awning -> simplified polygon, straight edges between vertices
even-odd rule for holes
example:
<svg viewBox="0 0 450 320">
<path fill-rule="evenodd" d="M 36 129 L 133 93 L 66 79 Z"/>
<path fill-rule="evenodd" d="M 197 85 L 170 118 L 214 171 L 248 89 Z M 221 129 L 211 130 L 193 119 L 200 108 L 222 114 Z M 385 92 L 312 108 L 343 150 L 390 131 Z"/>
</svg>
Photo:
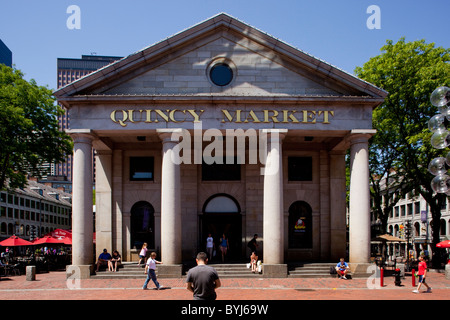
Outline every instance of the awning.
<svg viewBox="0 0 450 320">
<path fill-rule="evenodd" d="M 377 236 L 374 240 L 373 238 L 372 241 L 391 242 L 406 242 L 406 240 L 393 236 L 388 234 L 384 234 L 384 235 Z"/>
</svg>

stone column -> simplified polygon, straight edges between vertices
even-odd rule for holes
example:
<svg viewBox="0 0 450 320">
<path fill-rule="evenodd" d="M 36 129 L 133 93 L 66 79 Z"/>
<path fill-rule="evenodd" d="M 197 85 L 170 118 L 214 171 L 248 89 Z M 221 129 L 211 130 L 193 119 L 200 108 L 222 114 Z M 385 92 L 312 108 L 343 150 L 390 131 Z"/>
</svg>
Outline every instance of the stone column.
<svg viewBox="0 0 450 320">
<path fill-rule="evenodd" d="M 182 241 L 181 224 L 181 206 L 180 183 L 180 165 L 174 162 L 174 152 L 173 148 L 178 144 L 179 140 L 171 134 L 182 132 L 178 129 L 157 129 L 158 133 L 163 145 L 161 184 L 161 257 L 163 264 L 159 266 L 158 273 L 167 277 L 177 277 L 181 275 L 182 269 L 182 249 L 181 245 Z"/>
<path fill-rule="evenodd" d="M 330 151 L 329 185 L 330 217 L 330 257 L 331 261 L 339 261 L 340 258 L 346 256 L 346 173 L 345 151 Z"/>
<path fill-rule="evenodd" d="M 349 136 L 350 142 L 350 157 L 350 197 L 349 220 L 349 262 L 354 265 L 360 264 L 362 267 L 370 261 L 370 242 L 371 238 L 370 229 L 371 222 L 370 207 L 369 174 L 369 162 L 368 141 L 374 131 L 352 130 L 352 134 Z"/>
<path fill-rule="evenodd" d="M 96 251 L 95 256 L 97 257 L 105 247 L 110 252 L 116 249 L 121 250 L 121 247 L 117 247 L 113 245 L 115 237 L 113 233 L 112 206 L 112 151 L 110 150 L 105 151 L 101 150 L 96 150 L 96 189 L 95 187 L 96 195 Z"/>
<path fill-rule="evenodd" d="M 266 162 L 264 170 L 263 229 L 263 265 L 265 277 L 287 277 L 287 266 L 284 262 L 284 221 L 283 198 L 283 191 L 282 140 L 287 132 L 286 129 L 270 129 L 262 131 L 262 135 L 267 134 L 267 143 Z"/>
<path fill-rule="evenodd" d="M 94 138 L 89 129 L 84 131 L 75 131 L 69 132 L 74 142 L 73 165 L 72 194 L 72 262 L 71 271 L 77 273 L 79 278 L 89 278 L 91 267 L 94 261 L 93 250 L 93 181 L 92 170 L 93 164 L 92 143 Z"/>
</svg>

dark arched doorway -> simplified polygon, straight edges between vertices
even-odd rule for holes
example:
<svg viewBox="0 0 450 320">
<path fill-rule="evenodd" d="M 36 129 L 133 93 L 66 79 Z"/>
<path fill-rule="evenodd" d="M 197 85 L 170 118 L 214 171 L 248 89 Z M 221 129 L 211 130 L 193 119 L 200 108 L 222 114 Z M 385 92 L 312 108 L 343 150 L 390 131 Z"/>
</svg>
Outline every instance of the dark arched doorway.
<svg viewBox="0 0 450 320">
<path fill-rule="evenodd" d="M 200 219 L 201 226 L 200 243 L 200 250 L 205 251 L 206 243 L 206 239 L 209 233 L 212 235 L 217 253 L 212 262 L 221 263 L 221 255 L 219 247 L 219 241 L 224 233 L 228 239 L 229 247 L 225 262 L 241 261 L 242 257 L 242 219 L 240 207 L 237 201 L 232 197 L 226 194 L 216 194 L 208 199 L 205 203 L 203 209 L 203 214 Z"/>
<path fill-rule="evenodd" d="M 309 204 L 303 201 L 295 201 L 289 208 L 289 219 L 288 228 L 289 226 L 288 234 L 289 248 L 295 249 L 296 248 L 301 248 L 303 249 L 312 248 L 312 210 Z"/>
<path fill-rule="evenodd" d="M 147 243 L 147 248 L 154 248 L 155 244 L 154 229 L 154 210 L 153 206 L 149 203 L 145 201 L 140 201 L 133 205 L 131 212 L 131 248 L 135 248 L 140 249 L 143 243 Z"/>
</svg>

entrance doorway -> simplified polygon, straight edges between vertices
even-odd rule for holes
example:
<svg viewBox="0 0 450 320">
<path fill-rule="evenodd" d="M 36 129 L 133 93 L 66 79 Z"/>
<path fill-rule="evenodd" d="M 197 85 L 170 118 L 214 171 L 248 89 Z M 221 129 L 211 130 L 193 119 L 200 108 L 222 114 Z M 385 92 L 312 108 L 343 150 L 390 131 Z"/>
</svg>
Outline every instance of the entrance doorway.
<svg viewBox="0 0 450 320">
<path fill-rule="evenodd" d="M 131 210 L 131 248 L 141 249 L 143 243 L 147 243 L 147 248 L 155 248 L 154 225 L 154 210 L 153 206 L 149 203 L 145 201 L 141 201 L 134 204 Z"/>
<path fill-rule="evenodd" d="M 210 233 L 214 241 L 216 252 L 216 256 L 209 262 L 216 263 L 222 263 L 222 258 L 220 248 L 220 239 L 224 233 L 228 240 L 229 248 L 224 262 L 237 262 L 242 260 L 242 218 L 239 205 L 234 198 L 226 194 L 218 194 L 209 198 L 205 203 L 203 209 L 203 215 L 200 216 L 200 222 L 201 226 L 200 231 L 200 251 L 206 251 L 206 239 Z"/>
</svg>

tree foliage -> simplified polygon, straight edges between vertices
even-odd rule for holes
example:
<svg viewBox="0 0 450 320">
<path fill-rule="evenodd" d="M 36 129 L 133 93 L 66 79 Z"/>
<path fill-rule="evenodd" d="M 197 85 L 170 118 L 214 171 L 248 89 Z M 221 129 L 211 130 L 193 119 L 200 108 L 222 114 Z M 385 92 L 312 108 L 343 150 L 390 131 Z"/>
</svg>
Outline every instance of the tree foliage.
<svg viewBox="0 0 450 320">
<path fill-rule="evenodd" d="M 428 120 L 437 113 L 437 109 L 430 104 L 430 95 L 437 87 L 450 85 L 450 50 L 440 47 L 435 47 L 434 43 L 427 44 L 424 40 L 407 42 L 402 37 L 396 44 L 390 39 L 381 49 L 381 54 L 372 58 L 361 67 L 357 67 L 355 71 L 357 76 L 389 92 L 385 102 L 373 111 L 373 127 L 377 130 L 377 134 L 370 140 L 370 165 L 373 184 L 372 195 L 378 205 L 378 211 L 379 217 L 386 220 L 395 200 L 380 188 L 383 178 L 387 179 L 388 187 L 400 190 L 404 193 L 414 190 L 422 195 L 429 205 L 432 216 L 432 226 L 433 244 L 439 243 L 440 213 L 442 205 L 445 200 L 445 194 L 434 194 L 430 184 L 433 177 L 427 170 L 429 162 L 436 157 L 445 155 L 447 151 L 433 148 L 430 142 L 431 133 L 428 129 Z M 381 198 L 387 196 L 390 201 L 384 203 L 391 204 L 382 213 Z"/>
<path fill-rule="evenodd" d="M 23 73 L 19 70 L 0 64 L 0 189 L 8 188 L 13 189 L 26 186 L 26 178 L 28 174 L 35 177 L 40 177 L 48 172 L 50 164 L 64 161 L 66 155 L 72 153 L 72 142 L 68 135 L 58 129 L 58 115 L 62 115 L 64 111 L 55 103 L 51 90 L 37 85 L 33 79 L 29 82 L 23 79 Z"/>
</svg>

